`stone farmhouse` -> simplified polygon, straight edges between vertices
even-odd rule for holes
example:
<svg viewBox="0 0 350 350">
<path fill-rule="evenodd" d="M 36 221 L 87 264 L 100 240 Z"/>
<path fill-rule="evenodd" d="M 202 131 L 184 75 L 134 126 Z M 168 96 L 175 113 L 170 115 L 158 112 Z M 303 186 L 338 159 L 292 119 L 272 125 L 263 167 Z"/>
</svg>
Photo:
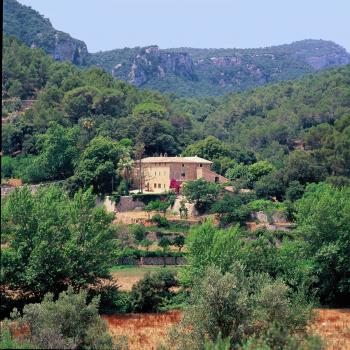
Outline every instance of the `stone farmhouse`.
<svg viewBox="0 0 350 350">
<path fill-rule="evenodd" d="M 160 193 L 181 187 L 182 183 L 189 180 L 194 180 L 202 178 L 208 182 L 221 183 L 229 182 L 229 180 L 211 170 L 212 162 L 196 156 L 192 157 L 174 157 L 160 156 L 158 157 L 151 157 L 143 158 L 140 162 L 136 161 L 133 174 L 133 182 L 134 188 L 140 188 L 140 182 L 143 191 L 148 192 Z"/>
</svg>

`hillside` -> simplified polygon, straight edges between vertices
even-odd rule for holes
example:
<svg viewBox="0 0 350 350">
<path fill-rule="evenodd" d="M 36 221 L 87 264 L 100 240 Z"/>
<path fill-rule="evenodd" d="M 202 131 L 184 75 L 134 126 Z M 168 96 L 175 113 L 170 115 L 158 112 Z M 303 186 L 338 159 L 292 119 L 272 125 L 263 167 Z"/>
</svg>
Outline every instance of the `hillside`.
<svg viewBox="0 0 350 350">
<path fill-rule="evenodd" d="M 3 3 L 3 30 L 5 34 L 15 36 L 27 45 L 31 47 L 41 48 L 54 59 L 63 61 L 67 60 L 77 64 L 84 64 L 88 54 L 86 44 L 82 41 L 72 38 L 69 34 L 56 30 L 52 25 L 49 19 L 44 17 L 36 11 L 30 7 L 22 5 L 17 0 L 5 0 Z"/>
<path fill-rule="evenodd" d="M 112 73 L 112 75 L 140 87 L 149 88 L 169 93 L 173 92 L 181 96 L 193 96 L 220 95 L 235 91 L 243 91 L 256 86 L 278 81 L 295 79 L 309 73 L 322 69 L 350 63 L 350 55 L 341 47 L 333 42 L 321 40 L 304 40 L 290 44 L 258 49 L 205 49 L 179 48 L 162 50 L 155 46 L 132 49 L 128 48 L 90 54 L 87 63 L 91 65 L 97 65 Z"/>
<path fill-rule="evenodd" d="M 86 45 L 83 41 L 72 38 L 69 34 L 56 30 L 48 19 L 29 7 L 22 5 L 15 0 L 4 0 L 4 34 L 14 35 L 27 45 L 33 47 L 41 48 L 54 59 L 61 61 L 69 61 L 82 67 L 98 66 L 111 73 L 115 78 L 120 79 L 141 88 L 151 89 L 167 93 L 175 93 L 180 96 L 218 96 L 231 92 L 242 91 L 259 86 L 283 80 L 292 80 L 321 69 L 344 65 L 350 63 L 350 55 L 345 49 L 333 42 L 321 40 L 305 40 L 286 45 L 255 49 L 205 49 L 183 48 L 160 49 L 156 46 L 118 49 L 95 53 L 88 53 Z"/>
<path fill-rule="evenodd" d="M 349 176 L 350 162 L 349 149 L 350 81 L 350 65 L 318 72 L 294 81 L 280 82 L 257 88 L 245 93 L 233 93 L 223 98 L 179 98 L 136 88 L 129 84 L 113 79 L 111 75 L 99 68 L 80 69 L 67 62 L 56 62 L 39 50 L 29 48 L 14 38 L 5 37 L 3 56 L 3 98 L 16 105 L 16 99 L 36 99 L 35 103 L 20 117 L 13 118 L 3 125 L 2 149 L 5 155 L 37 156 L 42 150 L 41 136 L 47 133 L 53 122 L 60 124 L 66 131 L 79 132 L 81 140 L 73 158 L 82 153 L 87 143 L 94 137 L 109 137 L 113 140 L 129 139 L 133 145 L 143 141 L 145 145 L 145 154 L 150 156 L 160 154 L 177 155 L 183 152 L 218 161 L 215 169 L 223 175 L 230 165 L 225 157 L 241 163 L 249 163 L 258 160 L 267 160 L 279 169 L 285 167 L 293 156 L 302 150 L 306 163 L 315 165 L 314 171 L 319 173 L 310 175 L 313 179 L 324 179 L 329 176 Z M 48 179 L 62 178 L 63 174 L 57 174 L 54 169 Z M 7 113 L 12 115 L 17 106 L 7 106 Z M 210 153 L 203 153 L 203 149 L 211 149 Z"/>
</svg>

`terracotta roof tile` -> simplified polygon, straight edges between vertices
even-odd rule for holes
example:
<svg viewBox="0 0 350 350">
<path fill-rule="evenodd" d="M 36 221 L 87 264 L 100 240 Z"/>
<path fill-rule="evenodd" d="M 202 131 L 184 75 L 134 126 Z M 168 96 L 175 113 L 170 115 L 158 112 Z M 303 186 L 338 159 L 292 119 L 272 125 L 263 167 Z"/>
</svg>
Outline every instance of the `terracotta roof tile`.
<svg viewBox="0 0 350 350">
<path fill-rule="evenodd" d="M 140 161 L 143 163 L 197 163 L 208 164 L 212 164 L 212 162 L 197 156 L 191 157 L 167 157 L 161 156 L 163 157 L 150 157 L 144 158 Z"/>
</svg>

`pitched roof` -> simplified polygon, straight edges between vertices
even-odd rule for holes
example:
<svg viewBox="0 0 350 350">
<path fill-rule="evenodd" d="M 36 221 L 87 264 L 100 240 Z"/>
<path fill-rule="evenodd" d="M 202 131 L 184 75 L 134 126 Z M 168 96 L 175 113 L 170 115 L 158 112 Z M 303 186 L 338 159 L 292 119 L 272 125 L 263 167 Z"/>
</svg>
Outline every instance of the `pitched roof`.
<svg viewBox="0 0 350 350">
<path fill-rule="evenodd" d="M 150 157 L 144 158 L 140 161 L 143 163 L 193 163 L 212 164 L 212 162 L 197 156 L 191 157 L 167 157 L 163 156 L 161 157 Z"/>
</svg>

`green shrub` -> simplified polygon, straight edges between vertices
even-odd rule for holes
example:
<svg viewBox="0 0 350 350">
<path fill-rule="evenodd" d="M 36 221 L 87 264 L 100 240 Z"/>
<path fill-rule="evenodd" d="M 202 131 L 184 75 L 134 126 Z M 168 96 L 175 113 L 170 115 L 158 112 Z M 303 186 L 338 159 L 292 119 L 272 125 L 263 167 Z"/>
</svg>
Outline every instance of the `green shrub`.
<svg viewBox="0 0 350 350">
<path fill-rule="evenodd" d="M 144 203 L 145 205 L 150 204 L 148 203 L 152 201 L 161 200 L 165 196 L 161 194 L 156 194 L 152 193 L 148 194 L 142 193 L 135 193 L 137 194 L 132 194 L 132 197 L 133 201 L 140 201 Z"/>
<path fill-rule="evenodd" d="M 158 225 L 156 226 L 163 227 L 169 227 L 169 221 L 164 217 L 159 214 L 155 214 L 152 218 L 151 221 Z"/>
<path fill-rule="evenodd" d="M 160 311 L 162 307 L 168 304 L 170 298 L 175 294 L 170 289 L 178 285 L 175 273 L 170 270 L 165 269 L 158 272 L 152 273 L 147 273 L 144 278 L 134 285 L 131 292 L 131 297 L 132 307 L 135 312 L 149 312 Z"/>
<path fill-rule="evenodd" d="M 139 242 L 143 241 L 146 237 L 146 231 L 144 225 L 137 224 L 132 226 L 132 233 L 134 236 L 135 240 Z"/>
<path fill-rule="evenodd" d="M 217 342 L 224 350 L 227 339 L 230 339 L 230 348 L 236 349 L 251 336 L 264 339 L 261 349 L 285 349 L 291 337 L 297 336 L 302 339 L 307 337 L 307 325 L 310 320 L 312 307 L 304 298 L 294 295 L 286 284 L 280 279 L 274 280 L 266 274 L 257 274 L 249 275 L 245 273 L 244 266 L 238 263 L 233 263 L 229 272 L 223 273 L 217 268 L 213 266 L 208 268 L 203 276 L 198 276 L 192 288 L 189 307 L 185 311 L 182 321 L 172 330 L 170 338 L 172 348 L 183 349 L 203 349 L 206 341 L 211 343 L 211 349 L 218 349 L 213 345 Z M 253 347 L 250 349 L 260 349 L 260 347 Z"/>
<path fill-rule="evenodd" d="M 11 334 L 9 326 L 7 324 L 3 324 L 2 327 L 0 334 L 0 349 L 38 349 L 38 347 L 37 347 L 32 344 L 28 342 L 21 342 L 21 341 L 14 338 Z"/>
<path fill-rule="evenodd" d="M 98 313 L 99 298 L 95 298 L 89 303 L 87 303 L 87 292 L 83 291 L 75 295 L 71 286 L 66 292 L 62 292 L 55 302 L 52 294 L 47 294 L 40 304 L 30 304 L 25 306 L 23 310 L 23 316 L 21 316 L 15 311 L 12 315 L 14 321 L 18 322 L 19 325 L 26 325 L 30 331 L 24 335 L 24 339 L 39 348 L 48 349 L 80 349 L 84 348 L 95 349 L 111 349 L 113 344 L 112 339 L 108 332 L 107 325 L 100 317 Z"/>
<path fill-rule="evenodd" d="M 164 256 L 164 252 L 160 250 L 154 250 L 150 251 L 131 248 L 124 248 L 120 255 L 119 254 L 119 259 L 126 258 L 131 258 L 138 259 L 142 257 L 162 257 Z M 166 251 L 165 256 L 168 257 L 181 257 L 185 255 L 185 253 L 183 252 L 171 251 Z"/>
<path fill-rule="evenodd" d="M 286 209 L 285 205 L 283 203 L 273 202 L 269 200 L 261 199 L 257 199 L 259 200 L 255 200 L 249 203 L 247 206 L 251 211 L 271 211 L 276 210 L 281 211 L 285 211 Z"/>
</svg>

